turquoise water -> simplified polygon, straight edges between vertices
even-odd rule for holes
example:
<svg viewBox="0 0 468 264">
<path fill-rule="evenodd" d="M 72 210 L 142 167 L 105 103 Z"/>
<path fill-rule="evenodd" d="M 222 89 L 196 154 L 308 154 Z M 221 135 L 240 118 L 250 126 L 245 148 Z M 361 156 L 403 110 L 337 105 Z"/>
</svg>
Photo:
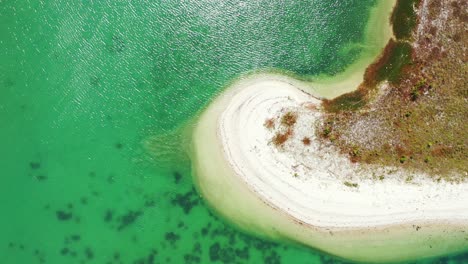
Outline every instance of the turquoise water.
<svg viewBox="0 0 468 264">
<path fill-rule="evenodd" d="M 312 1 L 178 1 L 172 0 L 146 1 L 19 1 L 0 1 L 0 141 L 0 202 L 2 213 L 0 220 L 0 263 L 310 263 L 340 263 L 336 258 L 301 247 L 258 239 L 239 232 L 211 213 L 194 189 L 191 180 L 190 163 L 179 144 L 181 137 L 177 131 L 195 116 L 228 82 L 242 74 L 258 69 L 275 68 L 308 75 L 337 73 L 359 56 L 369 9 L 375 4 L 376 0 Z M 440 263 L 463 263 L 468 257 L 462 256 L 426 261 Z"/>
</svg>

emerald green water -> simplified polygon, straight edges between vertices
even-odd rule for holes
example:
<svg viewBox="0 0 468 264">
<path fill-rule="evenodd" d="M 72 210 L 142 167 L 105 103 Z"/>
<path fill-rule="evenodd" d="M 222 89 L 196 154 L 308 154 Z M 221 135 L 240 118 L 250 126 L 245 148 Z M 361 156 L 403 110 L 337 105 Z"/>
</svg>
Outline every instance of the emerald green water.
<svg viewBox="0 0 468 264">
<path fill-rule="evenodd" d="M 141 1 L 21 1 L 0 1 L 0 203 L 2 211 L 0 219 L 0 263 L 315 263 L 341 263 L 336 258 L 301 247 L 258 239 L 239 232 L 211 213 L 194 189 L 191 180 L 190 163 L 177 143 L 180 138 L 171 133 L 193 118 L 227 83 L 241 74 L 258 69 L 275 68 L 308 75 L 337 73 L 359 56 L 369 10 L 377 0 L 309 1 L 179 1 L 173 0 Z M 468 255 L 426 261 L 430 263 L 465 263 Z"/>
</svg>

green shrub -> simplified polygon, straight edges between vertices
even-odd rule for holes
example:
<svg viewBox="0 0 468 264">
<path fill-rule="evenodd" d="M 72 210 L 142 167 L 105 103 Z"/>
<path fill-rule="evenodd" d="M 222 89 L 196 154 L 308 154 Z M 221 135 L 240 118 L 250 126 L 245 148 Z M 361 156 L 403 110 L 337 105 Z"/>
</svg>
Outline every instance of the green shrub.
<svg viewBox="0 0 468 264">
<path fill-rule="evenodd" d="M 356 183 L 352 183 L 347 181 L 343 183 L 345 184 L 344 185 L 348 187 L 357 188 L 359 185 Z"/>
</svg>

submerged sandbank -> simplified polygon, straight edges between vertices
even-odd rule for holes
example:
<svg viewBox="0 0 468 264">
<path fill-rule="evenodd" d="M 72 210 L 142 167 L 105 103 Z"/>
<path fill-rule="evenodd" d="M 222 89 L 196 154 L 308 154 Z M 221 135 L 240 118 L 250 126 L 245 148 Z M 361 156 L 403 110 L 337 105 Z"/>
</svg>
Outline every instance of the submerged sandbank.
<svg viewBox="0 0 468 264">
<path fill-rule="evenodd" d="M 456 252 L 468 248 L 468 184 L 435 183 L 420 175 L 392 168 L 365 167 L 353 164 L 331 147 L 321 145 L 314 138 L 314 122 L 323 115 L 318 109 L 320 101 L 315 98 L 335 96 L 322 92 L 336 88 L 346 93 L 351 85 L 355 89 L 362 79 L 365 67 L 361 60 L 334 81 L 328 80 L 321 83 L 306 83 L 285 76 L 261 74 L 242 79 L 231 86 L 212 103 L 201 116 L 193 132 L 193 168 L 196 184 L 206 200 L 223 216 L 245 230 L 268 237 L 292 240 L 343 257 L 359 261 L 383 262 L 407 260 Z M 292 138 L 281 149 L 270 142 L 275 132 L 264 126 L 265 121 L 272 118 L 277 120 L 288 111 L 298 115 Z M 381 1 L 380 9 L 387 5 L 386 16 L 378 15 L 379 21 L 388 21 L 392 1 Z M 304 137 L 309 137 L 312 143 L 306 146 L 300 140 Z M 412 176 L 412 183 L 407 183 L 404 176 Z"/>
</svg>

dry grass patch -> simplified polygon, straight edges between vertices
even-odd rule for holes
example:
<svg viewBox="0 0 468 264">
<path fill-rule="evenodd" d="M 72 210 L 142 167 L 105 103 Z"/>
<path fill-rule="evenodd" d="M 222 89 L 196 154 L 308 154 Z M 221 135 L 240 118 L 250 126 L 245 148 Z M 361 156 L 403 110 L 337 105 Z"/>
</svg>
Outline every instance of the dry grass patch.
<svg viewBox="0 0 468 264">
<path fill-rule="evenodd" d="M 281 117 L 281 124 L 287 127 L 291 127 L 295 125 L 297 121 L 297 114 L 289 111 Z"/>
<path fill-rule="evenodd" d="M 293 134 L 292 129 L 288 129 L 285 133 L 277 132 L 274 136 L 272 140 L 272 142 L 275 146 L 280 147 L 284 145 Z"/>
</svg>

